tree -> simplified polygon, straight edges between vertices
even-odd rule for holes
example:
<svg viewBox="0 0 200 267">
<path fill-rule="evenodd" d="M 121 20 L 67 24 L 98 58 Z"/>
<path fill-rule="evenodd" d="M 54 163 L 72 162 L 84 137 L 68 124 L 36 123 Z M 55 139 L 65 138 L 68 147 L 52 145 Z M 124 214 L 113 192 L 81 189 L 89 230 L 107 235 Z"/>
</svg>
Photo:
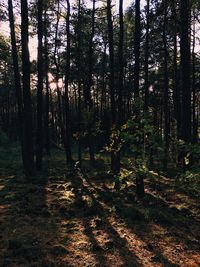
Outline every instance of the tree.
<svg viewBox="0 0 200 267">
<path fill-rule="evenodd" d="M 150 25 L 149 18 L 150 4 L 150 0 L 147 0 L 146 11 L 146 31 L 145 48 L 145 67 L 144 65 L 145 71 L 145 86 L 144 84 L 145 90 L 144 106 L 144 110 L 147 111 L 148 111 L 149 101 L 149 31 Z"/>
<path fill-rule="evenodd" d="M 67 8 L 66 27 L 67 38 L 66 63 L 65 82 L 65 103 L 66 121 L 66 158 L 68 163 L 71 163 L 72 161 L 71 147 L 70 136 L 71 132 L 70 121 L 70 116 L 69 111 L 70 113 L 69 106 L 69 84 L 70 66 L 70 39 L 70 4 L 69 0 L 67 0 Z"/>
<path fill-rule="evenodd" d="M 181 135 L 182 139 L 186 142 L 190 142 L 191 140 L 191 90 L 190 67 L 191 64 L 190 59 L 190 6 L 189 0 L 181 0 L 180 3 L 180 14 L 181 18 L 180 37 L 180 41 L 181 71 L 181 83 L 182 97 L 182 101 L 181 128 Z"/>
<path fill-rule="evenodd" d="M 82 163 L 82 152 L 81 135 L 81 123 L 82 119 L 81 112 L 81 80 L 80 76 L 81 70 L 81 50 L 80 52 L 81 46 L 81 4 L 80 0 L 78 0 L 78 12 L 77 31 L 77 61 L 78 79 L 78 136 L 78 164 L 81 169 Z"/>
<path fill-rule="evenodd" d="M 139 99 L 139 91 L 140 71 L 140 49 L 141 35 L 140 6 L 140 0 L 136 0 L 135 5 L 135 23 L 134 42 L 134 53 L 135 57 L 134 70 L 134 95 L 135 99 Z M 136 190 L 138 197 L 143 197 L 144 193 L 144 186 L 143 175 L 136 175 Z M 139 116 L 139 112 L 140 112 L 137 106 L 135 108 L 135 113 L 137 125 L 136 129 L 137 130 L 139 135 L 140 127 Z M 138 137 L 139 140 L 135 142 L 141 142 L 140 138 Z M 137 100 L 135 103 L 137 104 Z M 137 157 L 137 155 L 134 156 Z"/>
<path fill-rule="evenodd" d="M 141 33 L 141 29 L 140 12 L 140 0 L 136 0 L 135 3 L 135 24 L 134 41 L 134 53 L 135 57 L 134 72 L 134 94 L 135 98 L 138 98 L 139 96 L 139 82 L 140 76 L 139 78 L 140 72 L 140 47 Z"/>
<path fill-rule="evenodd" d="M 11 36 L 12 54 L 13 62 L 13 66 L 15 82 L 15 89 L 17 98 L 18 108 L 18 123 L 19 135 L 21 143 L 21 147 L 23 164 L 23 165 L 26 170 L 26 163 L 24 147 L 24 131 L 23 112 L 23 101 L 22 94 L 21 81 L 19 67 L 18 57 L 16 41 L 15 30 L 14 20 L 13 9 L 13 5 L 12 0 L 8 0 L 8 5 L 9 19 Z"/>
<path fill-rule="evenodd" d="M 96 8 L 95 6 L 96 0 L 93 0 L 92 14 L 91 31 L 89 43 L 88 54 L 88 79 L 86 89 L 87 87 L 86 96 L 86 107 L 91 114 L 93 111 L 93 103 L 91 95 L 92 78 L 93 68 L 93 53 L 94 55 L 93 46 L 93 40 L 95 32 L 95 14 Z M 88 140 L 89 150 L 90 160 L 93 165 L 94 165 L 95 160 L 94 151 L 94 143 L 93 136 L 91 130 L 93 126 L 93 118 L 92 118 L 90 123 L 89 121 L 87 129 L 88 131 Z M 94 116 L 92 113 L 92 117 Z"/>
<path fill-rule="evenodd" d="M 115 93 L 114 74 L 114 48 L 113 29 L 112 15 L 111 8 L 111 1 L 107 0 L 107 10 L 108 36 L 109 56 L 109 65 L 110 69 L 109 84 L 110 89 L 111 107 L 111 127 L 112 127 L 111 131 L 113 132 L 111 135 L 112 146 L 111 151 L 111 169 L 114 173 L 118 173 L 118 167 L 116 163 L 117 158 L 116 155 L 116 151 L 118 144 L 118 137 L 116 131 L 116 112 Z"/>
<path fill-rule="evenodd" d="M 25 173 L 30 176 L 34 175 L 34 152 L 33 147 L 32 116 L 32 103 L 31 99 L 30 76 L 30 63 L 28 43 L 29 38 L 28 29 L 28 7 L 27 0 L 21 0 L 21 32 L 22 54 L 22 70 L 23 78 L 22 76 L 23 92 L 23 96 L 24 114 L 23 119 L 24 117 L 24 149 Z"/>
<path fill-rule="evenodd" d="M 44 126 L 44 135 L 45 139 L 44 141 L 44 145 L 47 155 L 50 155 L 50 138 L 49 119 L 49 81 L 48 76 L 49 66 L 48 47 L 48 30 L 47 11 L 47 6 L 48 8 L 47 4 L 45 7 L 44 16 L 44 45 L 45 67 L 45 90 L 46 88 L 45 97 L 45 107 Z"/>
<path fill-rule="evenodd" d="M 169 149 L 169 139 L 170 131 L 169 112 L 169 88 L 168 69 L 168 58 L 167 39 L 167 35 L 166 31 L 167 27 L 167 5 L 168 4 L 164 3 L 164 14 L 163 33 L 163 37 L 164 57 L 164 140 L 165 144 L 164 159 L 164 163 L 163 165 L 165 170 L 166 170 L 168 165 Z"/>
<path fill-rule="evenodd" d="M 37 170 L 41 171 L 42 169 L 42 165 L 43 145 L 43 0 L 38 0 L 37 4 L 38 18 L 38 59 L 37 63 L 38 75 L 37 99 L 37 128 L 36 147 L 36 166 Z"/>
</svg>

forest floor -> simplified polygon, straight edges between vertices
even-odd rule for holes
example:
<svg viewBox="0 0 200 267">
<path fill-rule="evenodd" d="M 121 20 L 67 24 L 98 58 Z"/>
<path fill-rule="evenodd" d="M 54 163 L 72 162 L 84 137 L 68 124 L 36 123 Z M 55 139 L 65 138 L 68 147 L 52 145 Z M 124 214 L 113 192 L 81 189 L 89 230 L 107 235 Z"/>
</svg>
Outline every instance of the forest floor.
<svg viewBox="0 0 200 267">
<path fill-rule="evenodd" d="M 19 152 L 17 148 L 0 149 L 0 266 L 10 267 L 21 266 L 37 266 L 41 267 L 66 266 L 84 267 L 89 266 L 109 267 L 118 266 L 146 266 L 174 266 L 189 267 L 200 266 L 200 180 L 198 174 L 193 174 L 193 180 L 188 180 L 171 178 L 151 171 L 145 181 L 145 199 L 138 201 L 135 197 L 135 187 L 133 182 L 123 183 L 121 190 L 116 191 L 113 186 L 113 180 L 107 171 L 106 161 L 99 160 L 97 170 L 90 168 L 86 159 L 84 163 L 85 168 L 83 172 L 66 167 L 64 154 L 56 150 L 46 162 L 48 170 L 35 178 L 27 180 L 23 175 L 18 157 Z"/>
</svg>

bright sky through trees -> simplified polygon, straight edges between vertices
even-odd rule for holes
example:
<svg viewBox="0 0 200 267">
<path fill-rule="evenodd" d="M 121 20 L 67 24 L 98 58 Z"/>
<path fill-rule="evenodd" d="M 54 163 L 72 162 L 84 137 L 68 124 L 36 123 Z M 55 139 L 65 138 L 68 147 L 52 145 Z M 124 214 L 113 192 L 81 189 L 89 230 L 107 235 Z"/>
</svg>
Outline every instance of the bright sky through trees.
<svg viewBox="0 0 200 267">
<path fill-rule="evenodd" d="M 37 57 L 37 38 L 36 36 L 32 38 L 30 38 L 29 43 L 30 54 L 31 60 L 35 60 Z M 2 34 L 9 37 L 10 35 L 9 25 L 8 22 L 1 22 L 0 20 L 0 26 Z M 133 1 L 131 0 L 124 0 L 124 9 L 125 9 L 129 6 L 130 6 Z M 119 0 L 115 0 L 111 2 L 114 4 L 115 4 L 115 8 L 118 13 Z M 91 0 L 86 0 L 85 2 L 87 5 L 88 6 L 92 4 Z M 141 0 L 141 6 L 143 7 L 145 4 L 145 0 Z M 101 1 L 96 1 L 100 4 L 101 4 Z"/>
</svg>

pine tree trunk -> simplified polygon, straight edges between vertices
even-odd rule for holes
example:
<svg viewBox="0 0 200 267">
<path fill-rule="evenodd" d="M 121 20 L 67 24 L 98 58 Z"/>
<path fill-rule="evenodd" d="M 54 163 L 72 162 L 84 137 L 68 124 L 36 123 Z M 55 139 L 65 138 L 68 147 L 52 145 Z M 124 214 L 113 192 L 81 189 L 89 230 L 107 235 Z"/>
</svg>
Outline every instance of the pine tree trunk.
<svg viewBox="0 0 200 267">
<path fill-rule="evenodd" d="M 145 90 L 144 106 L 144 110 L 147 111 L 148 111 L 149 101 L 149 29 L 150 25 L 149 20 L 150 0 L 147 0 L 146 13 L 146 32 L 145 49 L 145 67 L 144 65 L 145 73 L 145 86 L 144 84 Z"/>
<path fill-rule="evenodd" d="M 134 41 L 134 53 L 135 57 L 134 72 L 134 94 L 135 98 L 138 98 L 139 96 L 139 87 L 140 63 L 140 48 L 141 34 L 141 30 L 140 13 L 140 0 L 136 0 L 135 3 L 135 24 Z"/>
<path fill-rule="evenodd" d="M 193 99 L 192 104 L 192 139 L 193 143 L 197 143 L 198 139 L 198 128 L 196 114 L 196 67 L 195 63 L 196 65 L 195 46 L 196 40 L 195 42 L 196 37 L 195 24 L 195 12 L 194 10 L 193 21 L 194 19 L 193 26 L 193 38 L 192 55 L 192 101 Z"/>
<path fill-rule="evenodd" d="M 49 87 L 48 74 L 49 68 L 48 49 L 48 43 L 47 36 L 48 32 L 47 17 L 47 5 L 45 10 L 44 17 L 44 26 L 45 24 L 44 33 L 44 39 L 45 45 L 44 43 L 45 57 L 45 90 L 46 88 L 45 97 L 45 118 L 44 123 L 45 141 L 44 145 L 47 155 L 50 155 L 50 138 L 49 119 L 49 101 Z"/>
<path fill-rule="evenodd" d="M 30 81 L 30 63 L 28 43 L 29 36 L 28 35 L 28 7 L 27 0 L 21 0 L 21 31 L 22 53 L 22 70 L 23 76 L 22 80 L 23 86 L 23 94 L 24 116 L 24 149 L 25 167 L 25 171 L 26 175 L 30 176 L 34 175 L 34 158 L 33 141 L 32 108 L 31 94 Z"/>
<path fill-rule="evenodd" d="M 114 49 L 113 30 L 112 14 L 111 9 L 111 0 L 107 0 L 107 14 L 108 32 L 108 36 L 109 56 L 109 64 L 110 70 L 109 85 L 110 89 L 111 105 L 111 132 L 115 130 L 116 130 L 116 106 L 115 101 L 114 74 Z M 112 173 L 116 173 L 118 172 L 116 164 L 116 153 L 115 148 L 111 150 L 111 170 L 114 172 Z M 116 142 L 116 140 L 111 140 L 114 142 Z"/>
<path fill-rule="evenodd" d="M 168 166 L 169 150 L 169 136 L 170 132 L 169 113 L 169 87 L 168 68 L 168 58 L 167 39 L 166 33 L 167 21 L 167 5 L 165 2 L 164 13 L 164 17 L 163 34 L 164 54 L 164 140 L 165 146 L 164 155 L 164 159 L 163 166 L 166 171 Z"/>
<path fill-rule="evenodd" d="M 92 79 L 93 67 L 93 52 L 94 54 L 93 47 L 93 41 L 95 30 L 95 4 L 96 0 L 93 0 L 92 17 L 91 32 L 89 44 L 88 57 L 88 66 L 89 64 L 88 71 L 88 80 L 86 88 L 87 88 L 86 97 L 86 102 L 88 111 L 93 113 L 92 116 L 94 116 L 93 108 L 93 104 L 91 94 Z M 94 126 L 94 121 L 92 117 L 92 122 L 90 123 L 88 123 L 88 141 L 90 160 L 90 161 L 93 166 L 95 162 L 94 147 L 94 137 L 91 130 Z"/>
<path fill-rule="evenodd" d="M 117 101 L 118 107 L 118 111 L 117 126 L 117 130 L 120 131 L 121 126 L 123 122 L 123 101 L 122 97 L 124 84 L 123 82 L 124 76 L 124 69 L 123 54 L 124 34 L 124 30 L 123 11 L 123 0 L 120 0 L 119 3 L 119 40 L 118 57 L 119 63 L 118 78 L 119 76 L 118 85 L 118 103 Z M 116 167 L 115 168 L 117 173 L 121 172 L 120 171 L 120 149 L 118 149 L 116 153 L 116 158 L 115 163 Z M 117 146 L 121 145 L 118 143 L 121 142 L 120 138 L 119 137 Z"/>
<path fill-rule="evenodd" d="M 81 72 L 81 65 L 80 67 L 81 61 L 80 57 L 81 55 L 80 51 L 81 47 L 81 2 L 82 1 L 78 0 L 78 10 L 77 35 L 77 56 L 78 74 L 78 135 L 79 133 L 78 142 L 78 165 L 81 169 L 82 165 L 82 151 L 81 132 L 81 123 L 82 119 L 81 112 L 81 80 L 80 76 Z"/>
<path fill-rule="evenodd" d="M 66 157 L 67 163 L 71 163 L 73 161 L 72 157 L 71 148 L 71 142 L 70 138 L 71 134 L 70 121 L 70 116 L 69 111 L 70 113 L 69 104 L 69 95 L 68 91 L 69 87 L 69 83 L 70 65 L 70 2 L 71 1 L 67 0 L 67 13 L 66 24 L 67 42 L 66 63 L 65 82 L 65 105 L 66 129 Z"/>
<path fill-rule="evenodd" d="M 180 12 L 181 18 L 181 25 L 180 44 L 181 66 L 181 78 L 182 100 L 182 106 L 181 127 L 181 135 L 182 139 L 186 142 L 190 142 L 191 140 L 191 94 L 190 73 L 190 25 L 189 20 L 190 22 L 190 17 L 189 0 L 181 0 Z"/>
<path fill-rule="evenodd" d="M 38 74 L 38 78 L 37 99 L 37 126 L 36 145 L 36 167 L 38 171 L 41 171 L 42 169 L 43 146 L 43 0 L 38 0 L 37 4 L 38 12 L 38 60 L 37 64 Z"/>
<path fill-rule="evenodd" d="M 140 0 L 136 0 L 135 5 L 135 24 L 134 43 L 134 52 L 135 56 L 134 73 L 134 95 L 135 99 L 139 98 L 139 90 L 140 70 L 140 49 L 141 35 L 141 31 L 140 4 Z M 137 173 L 136 178 L 136 191 L 137 195 L 139 198 L 143 197 L 144 193 L 144 183 L 143 179 L 144 179 L 143 175 L 138 175 Z M 140 127 L 139 115 L 140 111 L 138 107 L 135 108 L 136 120 L 139 127 L 137 128 L 141 128 Z M 138 141 L 141 142 L 141 141 L 142 140 Z"/>
<path fill-rule="evenodd" d="M 13 64 L 14 74 L 15 84 L 15 88 L 17 100 L 18 112 L 18 124 L 19 136 L 21 144 L 22 159 L 23 163 L 24 169 L 26 168 L 25 158 L 24 151 L 24 138 L 23 134 L 24 132 L 23 113 L 23 100 L 21 84 L 20 77 L 19 66 L 17 49 L 15 31 L 14 20 L 13 9 L 13 5 L 12 0 L 8 0 L 8 6 L 9 18 L 11 37 L 12 54 Z"/>
</svg>

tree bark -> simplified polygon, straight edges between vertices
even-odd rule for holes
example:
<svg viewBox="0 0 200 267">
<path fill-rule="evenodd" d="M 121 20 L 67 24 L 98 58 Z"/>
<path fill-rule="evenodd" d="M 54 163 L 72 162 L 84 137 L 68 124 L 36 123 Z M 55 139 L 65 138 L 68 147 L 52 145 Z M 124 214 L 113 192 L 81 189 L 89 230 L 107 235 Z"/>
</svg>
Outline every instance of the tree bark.
<svg viewBox="0 0 200 267">
<path fill-rule="evenodd" d="M 95 30 L 95 6 L 96 0 L 93 0 L 92 16 L 91 31 L 90 39 L 89 43 L 88 58 L 88 65 L 89 63 L 88 72 L 88 77 L 86 97 L 86 101 L 87 107 L 89 111 L 94 113 L 92 109 L 93 109 L 93 103 L 91 95 L 92 78 L 93 68 L 93 52 L 94 54 L 93 47 L 93 41 Z M 94 147 L 94 137 L 92 134 L 92 130 L 94 122 L 94 119 L 92 118 L 91 122 L 88 123 L 88 141 L 90 160 L 90 161 L 93 166 L 95 162 Z M 92 114 L 92 117 L 94 117 L 94 114 Z"/>
<path fill-rule="evenodd" d="M 167 39 L 167 35 L 166 31 L 167 23 L 167 5 L 168 4 L 164 3 L 164 16 L 163 35 L 164 55 L 164 141 L 165 145 L 164 154 L 164 159 L 163 166 L 166 171 L 168 166 L 169 148 L 169 137 L 170 131 L 169 112 L 169 87 L 168 68 L 168 58 Z"/>
<path fill-rule="evenodd" d="M 14 74 L 15 84 L 15 88 L 17 100 L 18 110 L 18 124 L 19 136 L 21 144 L 22 159 L 24 168 L 25 170 L 26 166 L 24 152 L 24 139 L 23 132 L 24 134 L 23 115 L 23 100 L 21 84 L 20 78 L 19 65 L 17 49 L 15 31 L 14 19 L 13 10 L 13 5 L 12 0 L 8 0 L 8 6 L 9 18 L 11 37 L 12 54 L 13 64 Z"/>
<path fill-rule="evenodd" d="M 81 80 L 80 76 L 81 72 L 81 65 L 80 67 L 81 61 L 81 57 L 80 59 L 81 53 L 80 54 L 81 44 L 81 2 L 82 1 L 78 0 L 78 13 L 77 32 L 77 54 L 78 80 L 78 136 L 78 165 L 81 169 L 82 165 L 82 154 L 81 129 L 81 123 L 82 119 L 81 112 Z"/>
<path fill-rule="evenodd" d="M 111 0 L 107 0 L 107 14 L 108 32 L 108 36 L 109 56 L 109 64 L 110 70 L 109 85 L 110 89 L 111 105 L 111 137 L 113 145 L 111 149 L 111 169 L 113 173 L 118 173 L 118 170 L 116 162 L 117 157 L 116 156 L 116 151 L 118 142 L 117 137 L 113 136 L 113 133 L 115 136 L 116 128 L 116 112 L 115 93 L 114 74 L 114 49 L 113 30 L 112 14 L 111 9 Z"/>
<path fill-rule="evenodd" d="M 37 100 L 37 126 L 36 145 L 36 167 L 38 171 L 41 171 L 42 169 L 43 146 L 43 0 L 38 0 L 37 4 L 38 12 L 38 60 L 37 64 L 38 76 Z"/>
<path fill-rule="evenodd" d="M 196 114 L 196 64 L 195 66 L 196 62 L 195 49 L 196 40 L 195 19 L 195 12 L 194 10 L 193 21 L 193 36 L 192 53 L 192 139 L 193 143 L 197 143 L 198 139 L 198 128 Z"/>
<path fill-rule="evenodd" d="M 73 161 L 72 157 L 71 148 L 71 143 L 70 139 L 71 135 L 70 118 L 69 99 L 69 91 L 68 93 L 69 88 L 69 84 L 70 66 L 70 53 L 71 49 L 70 36 L 70 2 L 71 1 L 67 0 L 67 11 L 66 24 L 67 42 L 66 61 L 65 83 L 65 108 L 66 126 L 66 157 L 67 163 L 71 163 Z"/>
<path fill-rule="evenodd" d="M 149 29 L 150 25 L 149 20 L 150 4 L 150 0 L 147 0 L 146 13 L 146 32 L 145 49 L 145 67 L 144 65 L 145 73 L 145 86 L 144 84 L 145 90 L 144 106 L 144 110 L 147 111 L 148 111 L 149 101 Z"/>
<path fill-rule="evenodd" d="M 182 101 L 182 106 L 181 127 L 181 135 L 182 139 L 186 142 L 190 142 L 191 140 L 191 94 L 190 73 L 190 64 L 191 66 L 190 59 L 190 22 L 189 24 L 190 19 L 190 15 L 189 0 L 181 0 L 180 3 L 181 26 L 180 39 L 180 44 L 181 66 L 181 79 Z"/>
<path fill-rule="evenodd" d="M 134 72 L 134 94 L 135 98 L 138 98 L 139 96 L 139 83 L 140 65 L 140 50 L 141 32 L 141 27 L 140 10 L 140 0 L 136 0 L 135 3 L 135 24 L 134 41 L 134 53 L 135 57 Z"/>
<path fill-rule="evenodd" d="M 26 175 L 30 176 L 34 175 L 34 158 L 33 141 L 32 108 L 31 94 L 30 81 L 30 61 L 28 44 L 29 40 L 28 27 L 28 7 L 27 0 L 21 0 L 21 31 L 22 53 L 22 70 L 23 76 L 22 80 L 23 86 L 23 93 L 24 115 L 24 143 L 25 171 Z"/>
<path fill-rule="evenodd" d="M 44 43 L 45 57 L 45 90 L 46 88 L 45 97 L 45 118 L 44 123 L 45 141 L 44 145 L 47 155 L 50 155 L 50 138 L 49 119 L 49 107 L 50 103 L 49 98 L 49 84 L 48 75 L 49 67 L 48 48 L 48 41 L 47 37 L 48 33 L 47 16 L 47 7 L 46 5 L 44 16 L 44 39 L 45 45 Z"/>
<path fill-rule="evenodd" d="M 177 55 L 177 17 L 176 6 L 174 2 L 173 1 L 172 7 L 172 11 L 174 19 L 174 32 L 173 41 L 174 45 L 173 60 L 173 97 L 174 107 L 174 111 L 176 122 L 177 133 L 176 134 L 178 139 L 180 139 L 181 135 L 181 104 L 180 87 L 178 77 Z"/>
</svg>

